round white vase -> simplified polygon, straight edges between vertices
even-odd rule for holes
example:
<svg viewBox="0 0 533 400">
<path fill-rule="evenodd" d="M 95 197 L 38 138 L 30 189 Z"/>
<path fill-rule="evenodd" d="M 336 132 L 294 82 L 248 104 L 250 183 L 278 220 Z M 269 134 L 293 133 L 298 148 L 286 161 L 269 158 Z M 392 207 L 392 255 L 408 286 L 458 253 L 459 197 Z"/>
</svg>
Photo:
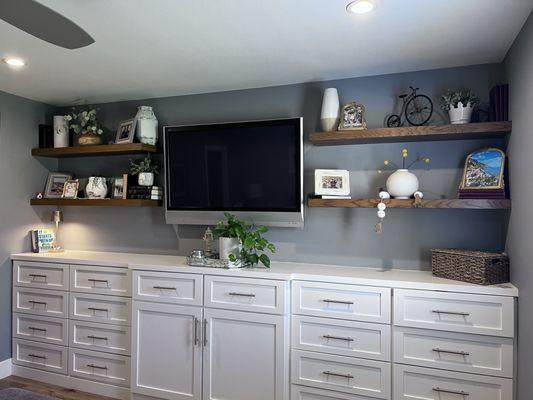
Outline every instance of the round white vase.
<svg viewBox="0 0 533 400">
<path fill-rule="evenodd" d="M 322 104 L 321 115 L 321 122 L 322 128 L 325 132 L 332 131 L 336 129 L 340 121 L 339 116 L 339 110 L 340 106 L 338 92 L 336 88 L 327 88 L 324 92 Z"/>
<path fill-rule="evenodd" d="M 391 196 L 397 199 L 410 199 L 417 190 L 418 192 L 419 184 L 418 178 L 412 173 L 406 169 L 398 169 L 389 176 L 386 183 L 387 190 Z"/>
<path fill-rule="evenodd" d="M 141 186 L 153 186 L 154 182 L 154 173 L 142 172 L 138 174 L 138 184 Z"/>
<path fill-rule="evenodd" d="M 89 177 L 87 186 L 85 190 L 86 192 L 86 197 L 93 199 L 101 199 L 106 198 L 108 188 L 105 177 Z"/>
<path fill-rule="evenodd" d="M 54 148 L 69 147 L 69 128 L 68 121 L 66 121 L 63 115 L 57 115 L 53 117 L 54 144 Z"/>
<path fill-rule="evenodd" d="M 136 115 L 136 136 L 141 143 L 152 145 L 156 145 L 158 138 L 158 121 L 152 109 L 152 107 L 148 106 L 139 106 L 138 111 Z"/>
<path fill-rule="evenodd" d="M 473 106 L 469 102 L 465 107 L 460 101 L 457 107 L 450 106 L 449 113 L 450 120 L 451 124 L 465 124 L 470 122 L 473 109 Z"/>
<path fill-rule="evenodd" d="M 241 244 L 239 238 L 219 237 L 219 258 L 222 260 L 229 260 L 229 256 L 232 254 L 239 259 L 241 248 Z M 232 263 L 229 264 L 232 266 Z"/>
</svg>

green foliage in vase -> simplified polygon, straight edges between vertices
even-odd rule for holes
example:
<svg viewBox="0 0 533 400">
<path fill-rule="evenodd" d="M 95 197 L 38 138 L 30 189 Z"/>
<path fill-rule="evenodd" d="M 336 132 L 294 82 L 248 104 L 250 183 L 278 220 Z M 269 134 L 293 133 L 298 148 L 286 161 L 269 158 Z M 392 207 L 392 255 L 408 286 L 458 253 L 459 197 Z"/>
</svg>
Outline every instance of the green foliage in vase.
<svg viewBox="0 0 533 400">
<path fill-rule="evenodd" d="M 102 127 L 97 118 L 96 114 L 97 110 L 95 109 L 77 110 L 74 108 L 72 113 L 64 116 L 64 119 L 69 123 L 69 127 L 77 134 L 94 134 L 101 135 L 103 131 Z"/>
<path fill-rule="evenodd" d="M 469 102 L 473 106 L 479 103 L 479 97 L 474 94 L 471 90 L 448 90 L 441 96 L 440 101 L 441 108 L 445 111 L 451 110 L 449 108 L 457 108 L 460 101 L 465 107 Z"/>
<path fill-rule="evenodd" d="M 159 163 L 153 160 L 149 154 L 142 159 L 134 161 L 130 160 L 130 175 L 137 175 L 140 173 L 150 173 L 159 174 Z"/>
<path fill-rule="evenodd" d="M 216 238 L 224 237 L 235 238 L 239 239 L 242 247 L 238 258 L 232 254 L 229 257 L 231 262 L 238 263 L 243 266 L 254 266 L 260 263 L 269 269 L 270 265 L 270 258 L 265 252 L 266 250 L 274 254 L 277 248 L 262 235 L 268 232 L 268 228 L 264 226 L 257 226 L 238 219 L 235 215 L 225 212 L 226 221 L 219 221 L 212 231 Z"/>
</svg>

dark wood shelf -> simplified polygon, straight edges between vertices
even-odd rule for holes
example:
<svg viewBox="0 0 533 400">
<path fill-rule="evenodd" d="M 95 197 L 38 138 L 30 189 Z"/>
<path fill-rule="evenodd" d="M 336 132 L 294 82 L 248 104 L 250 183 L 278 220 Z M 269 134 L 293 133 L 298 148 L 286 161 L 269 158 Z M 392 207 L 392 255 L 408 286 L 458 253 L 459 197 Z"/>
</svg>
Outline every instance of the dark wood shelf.
<svg viewBox="0 0 533 400">
<path fill-rule="evenodd" d="M 117 207 L 148 207 L 161 206 L 163 201 L 155 200 L 131 199 L 76 199 L 51 198 L 47 199 L 30 199 L 30 205 L 57 206 L 95 206 L 110 207 L 108 206 Z"/>
<path fill-rule="evenodd" d="M 97 145 L 68 147 L 62 148 L 34 148 L 31 152 L 32 156 L 58 158 L 76 157 L 99 156 L 122 155 L 146 153 L 155 153 L 160 151 L 156 146 L 139 143 L 127 143 L 125 144 Z"/>
<path fill-rule="evenodd" d="M 499 138 L 504 137 L 511 133 L 512 127 L 512 121 L 503 121 L 501 122 L 490 122 L 478 123 L 420 126 L 414 126 L 394 128 L 383 128 L 359 130 L 351 130 L 327 132 L 318 132 L 310 133 L 309 139 L 312 144 L 319 145 L 337 145 L 350 144 L 383 143 L 418 141 L 455 140 L 464 140 L 494 138 Z"/>
<path fill-rule="evenodd" d="M 507 199 L 435 199 L 421 200 L 420 205 L 415 205 L 415 200 L 411 199 L 390 199 L 385 202 L 388 208 L 402 208 L 406 209 L 413 208 L 442 209 L 475 209 L 484 210 L 511 209 L 511 200 Z M 326 207 L 349 208 L 375 208 L 380 201 L 377 199 L 308 199 L 308 207 Z"/>
</svg>

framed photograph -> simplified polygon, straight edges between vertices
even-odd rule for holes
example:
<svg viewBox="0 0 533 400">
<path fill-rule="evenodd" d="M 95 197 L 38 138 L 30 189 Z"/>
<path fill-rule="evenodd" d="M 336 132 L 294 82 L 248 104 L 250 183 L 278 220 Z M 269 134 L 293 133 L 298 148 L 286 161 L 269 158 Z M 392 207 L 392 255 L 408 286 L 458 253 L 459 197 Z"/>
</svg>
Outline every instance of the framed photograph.
<svg viewBox="0 0 533 400">
<path fill-rule="evenodd" d="M 465 163 L 460 189 L 504 189 L 504 178 L 505 156 L 504 152 L 496 148 L 489 148 L 476 151 L 467 156 Z"/>
<path fill-rule="evenodd" d="M 365 109 L 364 105 L 354 102 L 344 105 L 341 112 L 341 117 L 339 125 L 338 130 L 359 130 L 366 129 Z"/>
<path fill-rule="evenodd" d="M 124 179 L 123 177 L 115 177 L 117 178 L 113 178 L 113 191 L 112 198 L 118 199 L 122 199 L 125 198 L 124 195 L 125 194 Z"/>
<path fill-rule="evenodd" d="M 79 186 L 79 180 L 77 179 L 75 180 L 68 180 L 65 182 L 63 187 L 62 198 L 75 199 L 77 198 Z"/>
<path fill-rule="evenodd" d="M 331 170 L 317 169 L 315 172 L 315 195 L 331 195 L 348 196 L 350 193 L 349 174 L 349 170 Z"/>
<path fill-rule="evenodd" d="M 115 143 L 119 144 L 120 143 L 133 143 L 134 137 L 135 136 L 136 120 L 135 118 L 120 122 L 117 132 L 116 136 Z"/>
<path fill-rule="evenodd" d="M 72 175 L 64 173 L 49 173 L 46 183 L 44 193 L 44 198 L 61 198 L 63 193 L 63 189 L 66 182 L 72 179 Z"/>
</svg>

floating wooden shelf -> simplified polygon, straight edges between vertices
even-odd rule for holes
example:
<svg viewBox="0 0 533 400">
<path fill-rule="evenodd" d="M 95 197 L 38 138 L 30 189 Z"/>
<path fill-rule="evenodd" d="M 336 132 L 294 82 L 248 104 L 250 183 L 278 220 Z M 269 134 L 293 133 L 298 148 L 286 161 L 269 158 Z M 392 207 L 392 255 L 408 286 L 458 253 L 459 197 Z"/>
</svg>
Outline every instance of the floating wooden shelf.
<svg viewBox="0 0 533 400">
<path fill-rule="evenodd" d="M 360 130 L 351 130 L 327 132 L 315 132 L 310 134 L 309 138 L 310 142 L 316 145 L 332 145 L 399 142 L 418 141 L 455 140 L 465 140 L 504 137 L 510 133 L 512 129 L 512 123 L 509 121 L 493 122 L 462 124 L 439 125 L 423 126 L 414 126 L 394 128 L 383 128 Z"/>
<path fill-rule="evenodd" d="M 30 199 L 30 205 L 57 206 L 100 206 L 107 207 L 105 206 L 122 207 L 150 207 L 162 205 L 162 201 L 154 200 L 132 199 L 65 199 L 60 198 L 56 199 Z"/>
<path fill-rule="evenodd" d="M 507 209 L 511 209 L 511 200 L 507 199 L 500 200 L 494 199 L 435 199 L 421 200 L 420 205 L 415 205 L 415 200 L 411 199 L 390 199 L 385 202 L 388 208 L 417 208 L 440 209 L 487 209 L 485 210 Z M 308 199 L 308 207 L 327 207 L 350 208 L 375 208 L 380 201 L 377 199 Z"/>
<path fill-rule="evenodd" d="M 80 146 L 60 148 L 34 148 L 31 152 L 32 156 L 47 157 L 57 158 L 78 157 L 97 156 L 120 155 L 147 153 L 157 153 L 159 150 L 156 146 L 139 143 L 128 143 L 126 144 L 96 145 L 86 146 Z"/>
</svg>

